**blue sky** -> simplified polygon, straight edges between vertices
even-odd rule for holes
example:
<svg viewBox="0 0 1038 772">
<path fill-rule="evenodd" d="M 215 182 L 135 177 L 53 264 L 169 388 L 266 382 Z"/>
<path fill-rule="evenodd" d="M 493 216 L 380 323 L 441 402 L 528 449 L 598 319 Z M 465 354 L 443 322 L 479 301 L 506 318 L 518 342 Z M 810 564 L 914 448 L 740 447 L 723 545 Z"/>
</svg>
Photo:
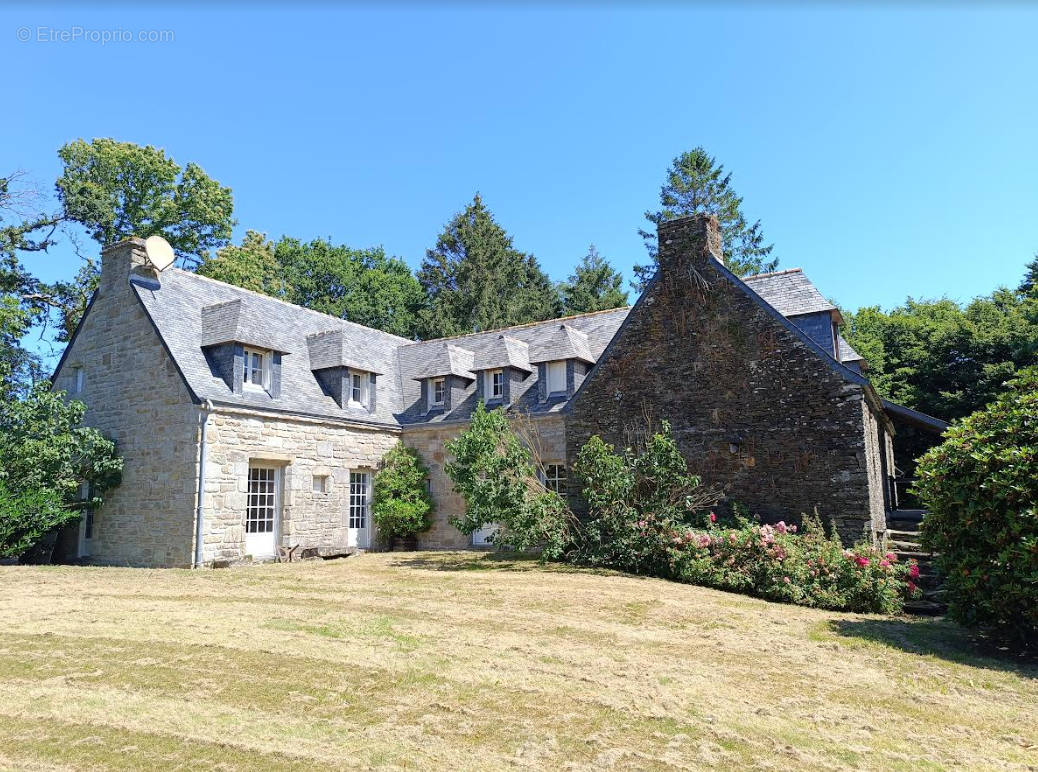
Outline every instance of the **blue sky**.
<svg viewBox="0 0 1038 772">
<path fill-rule="evenodd" d="M 702 144 L 731 171 L 748 217 L 760 219 L 783 267 L 802 266 L 824 293 L 849 309 L 868 304 L 891 306 L 910 296 L 966 298 L 1017 282 L 1038 245 L 1038 8 L 1019 4 L 971 10 L 963 6 L 878 4 L 841 9 L 823 4 L 604 6 L 425 6 L 241 5 L 175 8 L 13 6 L 0 11 L 7 119 L 0 123 L 1 169 L 24 169 L 48 188 L 60 171 L 55 150 L 69 139 L 105 136 L 164 147 L 179 162 L 195 161 L 235 193 L 238 240 L 246 228 L 307 239 L 322 236 L 355 246 L 381 244 L 416 267 L 446 221 L 479 191 L 519 248 L 534 253 L 554 279 L 564 278 L 592 241 L 627 277 L 645 252 L 637 232 L 675 154 Z M 40 27 L 46 37 L 62 30 L 173 30 L 173 42 L 39 42 Z M 43 277 L 71 276 L 76 261 L 60 249 L 35 267 Z M 18 41 L 19 28 L 30 30 L 30 42 Z"/>
</svg>

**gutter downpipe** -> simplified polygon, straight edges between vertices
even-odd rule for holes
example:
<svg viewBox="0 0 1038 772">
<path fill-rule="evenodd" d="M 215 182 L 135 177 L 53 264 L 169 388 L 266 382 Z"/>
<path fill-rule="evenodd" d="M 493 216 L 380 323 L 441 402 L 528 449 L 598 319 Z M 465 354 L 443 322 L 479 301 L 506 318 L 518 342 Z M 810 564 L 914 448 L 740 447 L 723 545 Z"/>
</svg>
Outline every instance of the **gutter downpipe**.
<svg viewBox="0 0 1038 772">
<path fill-rule="evenodd" d="M 205 399 L 202 405 L 202 418 L 200 436 L 199 468 L 197 493 L 196 514 L 195 552 L 193 567 L 198 568 L 203 566 L 204 505 L 205 475 L 207 451 L 207 429 L 209 416 L 215 410 L 211 400 Z"/>
</svg>

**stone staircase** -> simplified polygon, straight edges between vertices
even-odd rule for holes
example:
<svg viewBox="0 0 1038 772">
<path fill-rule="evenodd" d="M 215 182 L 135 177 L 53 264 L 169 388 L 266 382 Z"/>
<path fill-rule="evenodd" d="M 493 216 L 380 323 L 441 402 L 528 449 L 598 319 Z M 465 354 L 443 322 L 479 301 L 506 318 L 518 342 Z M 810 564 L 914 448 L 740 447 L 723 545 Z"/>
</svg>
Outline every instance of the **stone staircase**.
<svg viewBox="0 0 1038 772">
<path fill-rule="evenodd" d="M 923 510 L 906 510 L 892 510 L 887 516 L 887 548 L 896 554 L 900 562 L 916 561 L 920 569 L 920 575 L 916 583 L 924 593 L 920 599 L 909 601 L 905 604 L 905 613 L 934 616 L 942 614 L 946 611 L 940 579 L 936 573 L 933 562 L 933 554 L 922 550 L 920 540 L 919 527 L 925 513 Z"/>
</svg>

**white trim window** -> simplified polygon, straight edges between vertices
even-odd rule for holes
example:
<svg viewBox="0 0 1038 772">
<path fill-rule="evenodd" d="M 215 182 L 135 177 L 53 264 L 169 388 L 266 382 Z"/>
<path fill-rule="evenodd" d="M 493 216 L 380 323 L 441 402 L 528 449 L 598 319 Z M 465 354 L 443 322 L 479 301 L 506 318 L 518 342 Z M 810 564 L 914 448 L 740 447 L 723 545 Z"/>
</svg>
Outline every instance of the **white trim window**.
<svg viewBox="0 0 1038 772">
<path fill-rule="evenodd" d="M 445 378 L 441 377 L 429 379 L 429 408 L 442 407 L 445 405 L 445 395 L 446 393 Z"/>
<path fill-rule="evenodd" d="M 565 465 L 561 464 L 548 464 L 544 466 L 543 475 L 543 482 L 546 489 L 563 497 L 567 496 L 567 474 Z"/>
<path fill-rule="evenodd" d="M 567 368 L 565 360 L 548 362 L 546 367 L 547 385 L 547 394 L 554 394 L 565 393 L 567 390 Z"/>
<path fill-rule="evenodd" d="M 275 554 L 279 502 L 280 470 L 275 467 L 250 465 L 248 472 L 246 510 L 245 517 L 245 542 L 246 552 L 254 557 L 265 557 Z"/>
<path fill-rule="evenodd" d="M 269 352 L 258 349 L 246 347 L 244 351 L 244 364 L 243 387 L 255 390 L 266 390 L 269 386 Z"/>
<path fill-rule="evenodd" d="M 84 368 L 79 365 L 71 367 L 71 381 L 69 391 L 72 394 L 80 394 L 83 390 L 85 381 Z"/>
<path fill-rule="evenodd" d="M 83 503 L 79 533 L 78 557 L 88 557 L 91 553 L 91 542 L 94 530 L 94 510 L 88 503 L 91 497 L 90 484 L 84 481 L 79 486 L 77 497 L 79 501 Z"/>
<path fill-rule="evenodd" d="M 371 486 L 371 474 L 366 471 L 351 471 L 348 506 L 348 524 L 347 545 L 361 549 L 368 549 L 371 544 L 371 520 L 370 516 Z"/>
<path fill-rule="evenodd" d="M 355 408 L 368 409 L 369 403 L 369 389 L 370 373 L 363 371 L 349 370 L 349 392 L 348 405 Z"/>
<path fill-rule="evenodd" d="M 312 482 L 312 491 L 316 494 L 326 494 L 330 493 L 330 476 L 326 474 L 314 474 Z"/>
<path fill-rule="evenodd" d="M 504 393 L 504 374 L 503 369 L 496 369 L 486 371 L 485 390 L 486 396 L 488 400 L 494 400 L 503 399 Z"/>
</svg>

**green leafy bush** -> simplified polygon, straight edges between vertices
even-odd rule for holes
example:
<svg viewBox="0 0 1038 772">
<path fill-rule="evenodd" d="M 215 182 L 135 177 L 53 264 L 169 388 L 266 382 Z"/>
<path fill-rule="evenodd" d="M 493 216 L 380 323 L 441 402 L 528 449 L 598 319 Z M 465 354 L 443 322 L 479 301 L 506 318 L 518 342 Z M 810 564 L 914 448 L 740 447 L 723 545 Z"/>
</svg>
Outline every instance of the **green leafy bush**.
<svg viewBox="0 0 1038 772">
<path fill-rule="evenodd" d="M 19 555 L 48 532 L 78 519 L 83 508 L 101 506 L 103 493 L 120 482 L 123 463 L 117 454 L 114 443 L 92 428 L 81 426 L 86 407 L 80 401 L 65 401 L 63 393 L 50 391 L 49 384 L 42 381 L 24 396 L 4 399 L 0 407 L 0 458 L 4 459 L 0 472 L 3 524 L 0 528 L 0 555 Z M 91 499 L 86 502 L 79 501 L 79 488 L 84 481 L 89 484 Z"/>
<path fill-rule="evenodd" d="M 412 537 L 430 527 L 434 504 L 426 486 L 428 471 L 415 450 L 399 442 L 383 456 L 381 467 L 374 477 L 373 488 L 372 516 L 380 536 L 387 539 Z"/>
<path fill-rule="evenodd" d="M 826 536 L 817 519 L 805 518 L 805 531 L 798 533 L 797 525 L 761 525 L 741 516 L 734 528 L 722 528 L 708 508 L 718 500 L 718 493 L 701 487 L 699 478 L 690 474 L 668 426 L 664 421 L 661 431 L 651 436 L 639 453 L 629 449 L 620 454 L 596 435 L 581 449 L 574 469 L 583 483 L 588 512 L 581 524 L 568 558 L 583 565 L 602 566 L 809 606 L 850 611 L 894 613 L 901 610 L 905 598 L 918 592 L 911 580 L 918 575 L 918 565 L 899 563 L 895 554 L 880 554 L 873 545 L 862 543 L 846 551 L 836 536 Z"/>
<path fill-rule="evenodd" d="M 937 554 L 936 565 L 943 577 L 951 617 L 969 626 L 992 628 L 1016 639 L 1038 639 L 1038 368 L 1029 368 L 1008 384 L 1005 392 L 990 405 L 949 428 L 945 441 L 918 460 L 916 491 L 928 511 L 922 525 L 923 545 Z"/>
<path fill-rule="evenodd" d="M 509 424 L 509 420 L 500 408 L 488 412 L 481 402 L 474 412 L 468 429 L 444 444 L 454 459 L 445 465 L 445 471 L 466 503 L 466 513 L 450 521 L 463 533 L 470 534 L 488 524 L 496 523 L 500 529 L 491 537 L 492 543 L 520 550 L 540 549 L 543 558 L 556 559 L 562 555 L 571 539 L 569 510 L 559 496 L 547 490 L 538 479 L 529 448 L 522 443 Z"/>
<path fill-rule="evenodd" d="M 49 489 L 34 489 L 16 492 L 10 491 L 4 481 L 0 478 L 0 557 L 13 557 L 21 555 L 34 545 L 43 534 L 66 523 L 73 515 L 54 491 Z"/>
</svg>

